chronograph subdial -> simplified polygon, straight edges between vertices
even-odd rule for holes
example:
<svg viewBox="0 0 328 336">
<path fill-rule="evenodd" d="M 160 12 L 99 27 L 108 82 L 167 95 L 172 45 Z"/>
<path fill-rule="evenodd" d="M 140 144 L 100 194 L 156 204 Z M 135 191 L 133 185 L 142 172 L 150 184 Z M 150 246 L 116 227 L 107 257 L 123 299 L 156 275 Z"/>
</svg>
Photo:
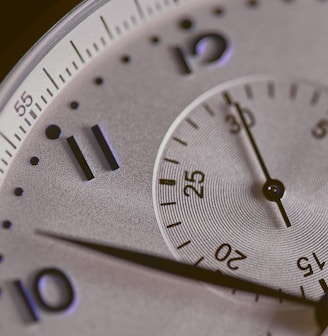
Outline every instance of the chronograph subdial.
<svg viewBox="0 0 328 336">
<path fill-rule="evenodd" d="M 328 96 L 326 89 L 304 80 L 281 79 L 268 76 L 258 76 L 234 81 L 217 87 L 205 93 L 188 106 L 175 121 L 164 138 L 156 161 L 153 184 L 155 210 L 162 234 L 175 256 L 191 263 L 256 280 L 281 289 L 317 299 L 327 290 L 328 275 L 325 266 L 327 254 L 323 241 L 327 236 L 325 202 L 323 195 L 327 186 L 327 176 L 324 172 L 328 164 L 325 154 L 327 144 L 325 140 Z M 269 178 L 263 171 L 257 151 L 270 172 Z M 249 131 L 257 147 L 255 152 L 245 129 Z M 233 105 L 238 101 L 238 109 Z"/>
</svg>

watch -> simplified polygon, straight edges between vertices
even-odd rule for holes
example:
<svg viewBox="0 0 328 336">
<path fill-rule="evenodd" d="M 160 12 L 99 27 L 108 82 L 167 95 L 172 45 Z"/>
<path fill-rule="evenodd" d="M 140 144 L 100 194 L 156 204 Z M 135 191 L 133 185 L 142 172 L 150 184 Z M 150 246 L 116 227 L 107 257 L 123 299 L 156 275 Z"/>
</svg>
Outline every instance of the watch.
<svg viewBox="0 0 328 336">
<path fill-rule="evenodd" d="M 220 0 L 86 0 L 65 16 L 32 47 L 0 84 L 0 331 L 2 335 L 137 335 L 250 335 L 263 336 L 324 335 L 326 308 L 318 311 L 319 303 L 325 305 L 328 288 L 327 253 L 328 129 L 328 105 L 326 41 L 328 2 L 316 0 Z"/>
</svg>

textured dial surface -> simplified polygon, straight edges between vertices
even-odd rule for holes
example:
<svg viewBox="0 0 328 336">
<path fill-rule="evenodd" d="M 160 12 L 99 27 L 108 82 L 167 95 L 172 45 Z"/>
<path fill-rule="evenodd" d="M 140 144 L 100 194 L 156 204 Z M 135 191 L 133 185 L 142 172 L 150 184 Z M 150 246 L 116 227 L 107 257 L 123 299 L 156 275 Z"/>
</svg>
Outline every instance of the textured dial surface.
<svg viewBox="0 0 328 336">
<path fill-rule="evenodd" d="M 39 42 L 0 87 L 0 334 L 6 336 L 29 335 L 178 335 L 314 335 L 318 329 L 312 309 L 239 292 L 212 290 L 206 286 L 157 273 L 38 236 L 34 231 L 40 229 L 181 259 L 193 263 L 198 262 L 212 268 L 242 276 L 300 295 L 317 298 L 326 290 L 326 185 L 327 81 L 325 70 L 328 64 L 326 49 L 328 2 L 315 0 L 275 1 L 112 0 L 108 1 L 86 1 Z M 222 95 L 225 90 L 249 112 L 244 114 L 272 176 L 280 180 L 286 189 L 282 200 L 292 226 L 287 228 L 276 205 L 263 198 L 261 187 L 265 181 L 236 112 Z M 161 206 L 165 202 L 177 202 L 177 208 Z M 186 172 L 191 186 L 185 190 Z M 182 225 L 167 227 L 181 221 Z"/>
</svg>

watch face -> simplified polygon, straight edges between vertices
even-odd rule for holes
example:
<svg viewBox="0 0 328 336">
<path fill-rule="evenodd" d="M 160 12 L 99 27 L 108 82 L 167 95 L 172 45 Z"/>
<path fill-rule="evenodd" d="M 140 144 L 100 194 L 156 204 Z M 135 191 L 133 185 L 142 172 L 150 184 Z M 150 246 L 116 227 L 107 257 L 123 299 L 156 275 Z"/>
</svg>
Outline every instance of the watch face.
<svg viewBox="0 0 328 336">
<path fill-rule="evenodd" d="M 328 2 L 316 0 L 274 1 L 120 0 L 102 1 L 91 0 L 84 2 L 62 20 L 37 43 L 0 85 L 0 334 L 6 336 L 75 335 L 223 335 L 268 336 L 319 335 L 322 328 L 313 306 L 328 290 L 327 257 L 328 128 L 327 33 Z M 173 276 L 162 259 L 151 264 L 145 256 L 142 261 L 148 268 L 94 252 L 97 244 L 103 244 L 102 252 L 113 246 L 179 261 L 216 276 L 219 283 L 227 275 L 232 277 L 224 285 L 185 273 L 183 278 Z M 40 235 L 40 231 L 91 243 L 88 248 Z M 245 281 L 263 285 L 272 290 L 272 295 L 249 288 Z M 284 293 L 291 294 L 299 304 L 291 302 Z M 234 278 L 243 279 L 243 285 L 236 286 Z"/>
</svg>

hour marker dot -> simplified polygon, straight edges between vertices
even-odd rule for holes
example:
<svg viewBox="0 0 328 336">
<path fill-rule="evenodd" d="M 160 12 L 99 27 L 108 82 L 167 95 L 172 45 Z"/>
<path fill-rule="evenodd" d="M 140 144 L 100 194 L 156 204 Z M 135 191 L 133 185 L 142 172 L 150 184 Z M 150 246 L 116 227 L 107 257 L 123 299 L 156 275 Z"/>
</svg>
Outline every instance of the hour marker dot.
<svg viewBox="0 0 328 336">
<path fill-rule="evenodd" d="M 192 20 L 190 19 L 183 19 L 182 21 L 181 19 L 180 26 L 181 28 L 185 30 L 188 30 L 192 29 L 194 24 Z"/>
<path fill-rule="evenodd" d="M 121 57 L 122 64 L 123 63 L 125 63 L 126 64 L 131 62 L 131 59 L 129 55 L 125 55 Z"/>
<path fill-rule="evenodd" d="M 154 36 L 150 38 L 150 42 L 155 45 L 160 43 L 160 38 L 158 36 Z"/>
<path fill-rule="evenodd" d="M 259 4 L 258 0 L 248 0 L 248 5 L 252 7 L 256 7 L 258 4 L 259 6 Z"/>
<path fill-rule="evenodd" d="M 32 158 L 31 156 L 30 163 L 31 165 L 36 166 L 38 165 L 40 161 L 38 157 L 34 156 Z"/>
<path fill-rule="evenodd" d="M 17 197 L 18 195 L 18 197 L 23 196 L 24 192 L 24 191 L 21 187 L 17 187 L 16 189 L 15 187 L 14 193 Z"/>
<path fill-rule="evenodd" d="M 55 125 L 49 125 L 46 129 L 45 133 L 46 133 L 47 138 L 53 140 L 57 139 L 61 137 L 61 130 L 59 126 Z"/>
<path fill-rule="evenodd" d="M 94 83 L 97 85 L 102 85 L 104 81 L 103 78 L 99 77 L 97 77 L 96 79 L 95 77 Z"/>
<path fill-rule="evenodd" d="M 75 110 L 79 108 L 79 103 L 75 101 L 71 102 L 70 105 L 71 109 Z"/>
<path fill-rule="evenodd" d="M 221 7 L 216 7 L 213 12 L 215 12 L 213 13 L 217 16 L 222 16 L 224 13 L 224 9 Z"/>
<path fill-rule="evenodd" d="M 6 221 L 3 221 L 2 225 L 4 229 L 10 229 L 12 227 L 12 223 L 8 220 L 4 220 Z"/>
</svg>

